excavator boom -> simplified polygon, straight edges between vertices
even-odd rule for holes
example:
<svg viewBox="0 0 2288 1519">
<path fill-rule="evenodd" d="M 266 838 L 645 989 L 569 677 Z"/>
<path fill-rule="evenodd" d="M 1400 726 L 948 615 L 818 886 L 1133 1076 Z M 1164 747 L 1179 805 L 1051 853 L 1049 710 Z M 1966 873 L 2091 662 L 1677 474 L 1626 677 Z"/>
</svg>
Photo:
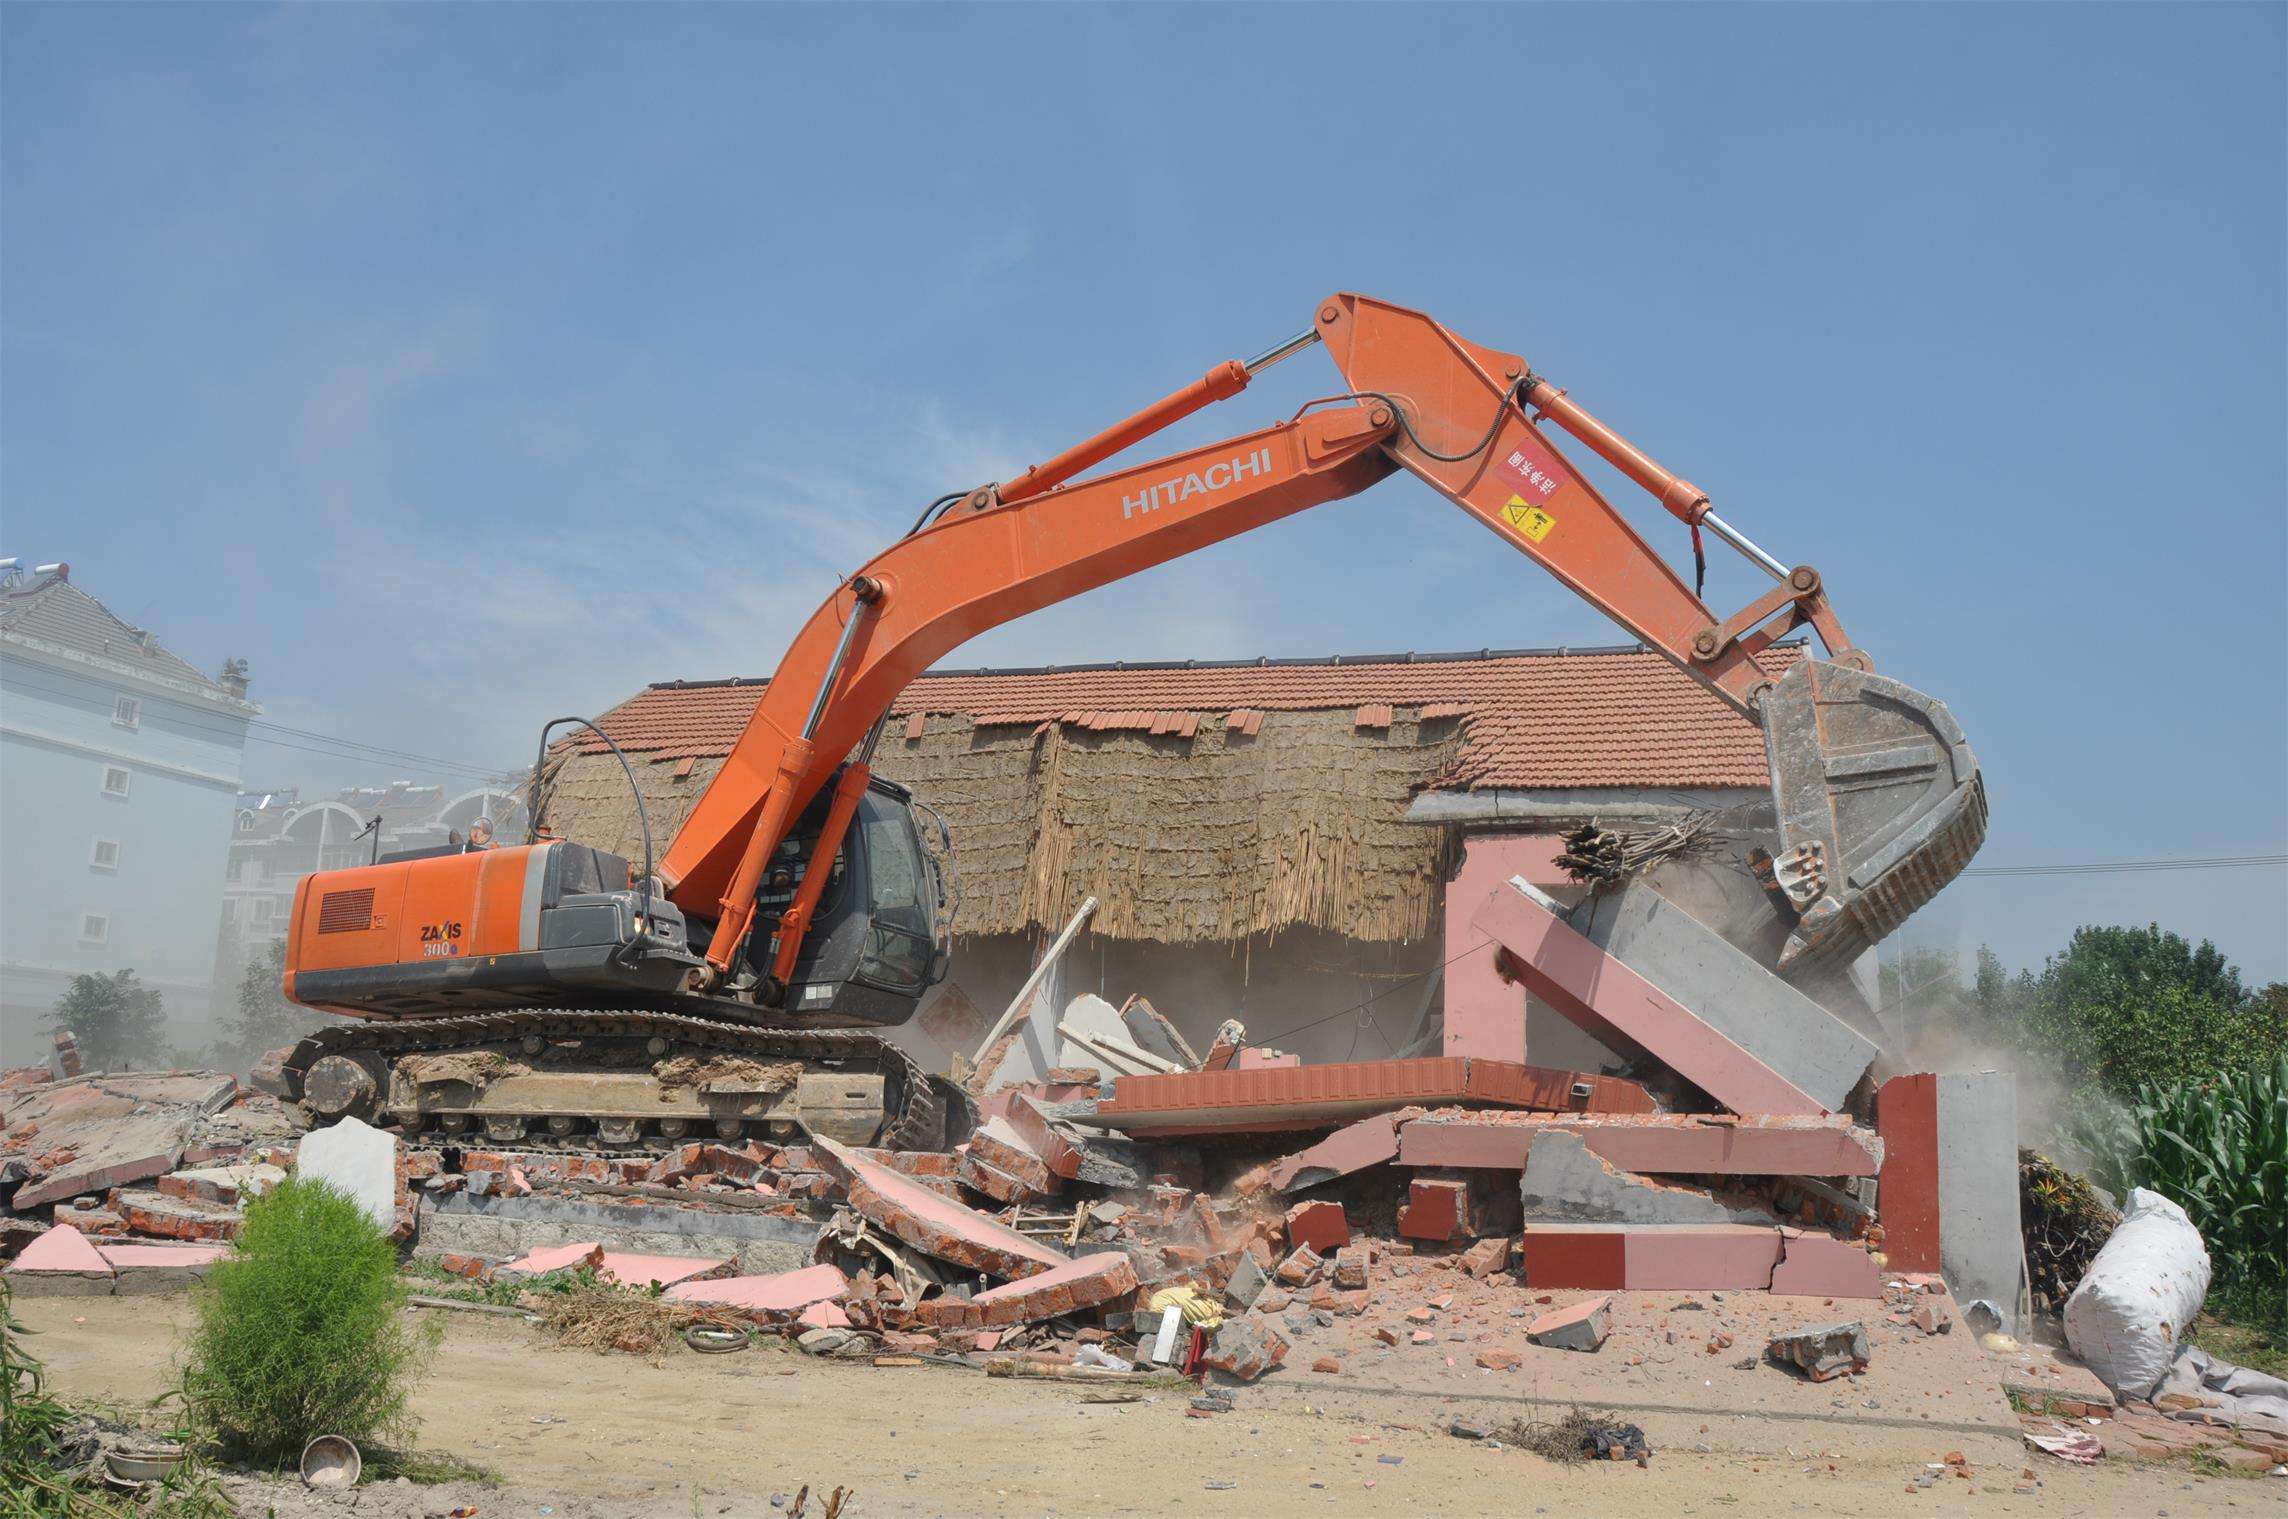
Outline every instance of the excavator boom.
<svg viewBox="0 0 2288 1519">
<path fill-rule="evenodd" d="M 1012 618 L 1366 486 L 1401 468 L 1423 480 L 1766 731 L 1781 830 L 1769 884 L 1800 922 L 1783 963 L 1856 956 L 1959 873 L 1984 834 L 1984 800 L 1975 763 L 1944 705 L 1872 673 L 1872 660 L 1850 644 L 1814 570 L 1782 566 L 1711 511 L 1707 496 L 1654 462 L 1508 353 L 1471 344 L 1422 312 L 1343 292 L 1319 304 L 1311 328 L 1253 362 L 1221 364 L 1195 383 L 1003 486 L 980 488 L 867 563 L 814 614 L 780 664 L 739 741 L 666 854 L 659 874 L 685 913 L 715 922 L 706 958 L 728 975 L 750 928 L 764 860 L 909 681 L 967 639 Z M 1682 523 L 1711 531 L 1775 577 L 1773 589 L 1722 621 L 1550 440 L 1539 420 L 1554 421 L 1652 493 Z M 1253 374 L 1314 342 L 1324 343 L 1349 388 L 1273 427 L 1078 482 L 1070 478 L 1196 409 L 1242 390 Z M 1829 655 L 1782 676 L 1757 658 L 1779 637 L 1809 624 Z M 782 919 L 776 963 L 782 978 L 794 947 Z"/>
<path fill-rule="evenodd" d="M 1707 497 L 1619 436 L 1513 354 L 1477 346 L 1411 309 L 1345 292 L 1319 303 L 1306 330 L 1251 361 L 1231 362 L 1012 480 L 949 497 L 838 587 L 795 636 L 738 741 L 662 857 L 637 863 L 565 838 L 472 854 L 432 850 L 305 878 L 292 909 L 287 996 L 367 1021 L 305 1039 L 285 1070 L 292 1090 L 322 1116 L 386 1117 L 413 1130 L 514 1140 L 538 1122 L 564 1143 L 654 1144 L 694 1133 L 812 1133 L 929 1146 L 952 1135 L 954 1095 L 859 1025 L 902 1023 L 946 965 L 950 914 L 904 790 L 870 774 L 871 751 L 889 707 L 910 681 L 969 638 L 1026 613 L 1374 484 L 1401 469 L 1429 485 L 1764 730 L 1774 794 L 1773 846 L 1749 862 L 1790 929 L 1774 968 L 1797 978 L 1858 956 L 1958 874 L 1984 837 L 1986 806 L 1976 761 L 1945 706 L 1880 674 L 1845 634 L 1816 571 L 1779 562 L 1711 510 Z M 1678 521 L 1727 542 L 1774 578 L 1767 591 L 1721 620 L 1551 441 L 1552 422 L 1649 492 Z M 1184 416 L 1243 390 L 1255 374 L 1313 344 L 1325 345 L 1345 384 L 1270 427 L 1086 478 L 1081 475 Z M 1808 625 L 1827 655 L 1783 665 L 1767 656 L 1774 639 Z"/>
</svg>

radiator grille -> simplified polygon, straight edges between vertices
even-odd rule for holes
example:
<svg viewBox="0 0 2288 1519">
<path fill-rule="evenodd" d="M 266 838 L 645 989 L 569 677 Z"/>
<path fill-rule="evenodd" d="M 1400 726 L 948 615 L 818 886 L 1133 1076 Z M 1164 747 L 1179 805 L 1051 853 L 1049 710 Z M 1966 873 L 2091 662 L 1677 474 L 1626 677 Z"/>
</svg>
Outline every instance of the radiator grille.
<svg viewBox="0 0 2288 1519">
<path fill-rule="evenodd" d="M 328 892 L 321 899 L 317 930 L 320 934 L 363 931 L 372 927 L 374 888 L 366 887 L 351 890 Z"/>
</svg>

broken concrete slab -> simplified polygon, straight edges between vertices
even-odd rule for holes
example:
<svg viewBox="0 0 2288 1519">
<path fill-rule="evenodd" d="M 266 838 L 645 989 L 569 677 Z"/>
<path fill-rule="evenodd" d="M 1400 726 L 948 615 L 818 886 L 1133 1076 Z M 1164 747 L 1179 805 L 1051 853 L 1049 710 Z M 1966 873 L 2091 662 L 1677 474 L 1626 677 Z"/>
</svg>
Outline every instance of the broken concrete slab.
<svg viewBox="0 0 2288 1519">
<path fill-rule="evenodd" d="M 1251 1308 L 1262 1298 L 1269 1283 L 1269 1274 L 1251 1253 L 1242 1252 L 1234 1262 L 1231 1273 L 1223 1289 L 1224 1300 L 1242 1313 Z"/>
<path fill-rule="evenodd" d="M 1096 1123 L 1144 1137 L 1209 1133 L 1278 1132 L 1325 1127 L 1409 1106 L 1476 1104 L 1557 1112 L 1651 1112 L 1656 1106 L 1641 1084 L 1621 1078 L 1473 1057 L 1426 1058 L 1267 1067 L 1121 1077 L 1096 1109 Z"/>
<path fill-rule="evenodd" d="M 6 1268 L 9 1273 L 67 1273 L 108 1279 L 113 1273 L 113 1266 L 79 1230 L 67 1224 L 50 1228 L 22 1250 Z"/>
<path fill-rule="evenodd" d="M 1798 1369 L 1809 1381 L 1822 1382 L 1868 1367 L 1872 1353 L 1864 1326 L 1856 1321 L 1806 1327 L 1771 1339 L 1765 1352 L 1773 1362 Z"/>
<path fill-rule="evenodd" d="M 258 1196 L 285 1179 L 287 1174 L 283 1168 L 258 1161 L 181 1170 L 158 1177 L 156 1190 L 172 1196 L 236 1205 L 243 1198 Z"/>
<path fill-rule="evenodd" d="M 1524 1170 L 1536 1135 L 1549 1132 L 1573 1133 L 1592 1154 L 1623 1170 L 1647 1174 L 1737 1175 L 1813 1177 L 1877 1175 L 1884 1149 L 1876 1132 L 1855 1125 L 1848 1115 L 1631 1114 L 1586 1116 L 1447 1110 L 1425 1114 L 1399 1126 L 1397 1163 L 1408 1166 Z"/>
<path fill-rule="evenodd" d="M 792 1271 L 762 1275 L 735 1276 L 685 1281 L 667 1287 L 663 1295 L 667 1301 L 728 1307 L 759 1316 L 790 1316 L 817 1302 L 843 1299 L 849 1289 L 848 1279 L 832 1264 L 819 1264 Z"/>
<path fill-rule="evenodd" d="M 1581 1134 L 1554 1129 L 1536 1138 L 1520 1183 L 1521 1203 L 1527 1220 L 1653 1224 L 1745 1223 L 1778 1226 L 1779 1219 L 1761 1204 L 1730 1204 L 1701 1189 L 1660 1182 L 1619 1169 L 1589 1150 Z"/>
<path fill-rule="evenodd" d="M 915 1309 L 918 1321 L 939 1328 L 994 1328 L 1061 1317 L 1134 1296 L 1139 1283 L 1127 1254 L 1108 1251 L 1078 1257 L 1050 1270 L 977 1293 L 966 1301 L 948 1296 L 925 1299 Z"/>
<path fill-rule="evenodd" d="M 12 1132 L 30 1132 L 35 1153 L 24 1157 L 33 1172 L 14 1193 L 13 1205 L 19 1212 L 64 1199 L 104 1193 L 109 1189 L 160 1176 L 175 1168 L 192 1135 L 198 1115 L 189 1109 L 136 1113 L 130 1103 L 120 1112 L 102 1112 L 105 1103 L 86 1103 L 60 1121 L 12 1124 Z"/>
<path fill-rule="evenodd" d="M 1121 1069 L 1089 1047 L 1110 1039 L 1117 1046 L 1130 1044 L 1126 1025 L 1117 1009 L 1102 998 L 1085 992 L 1067 1002 L 1061 1015 L 1051 1016 L 1049 1033 L 1057 1053 L 1049 1068 L 1083 1068 L 1095 1071 L 1102 1080 L 1122 1075 Z M 1083 1039 L 1076 1039 L 1063 1032 L 1064 1027 L 1075 1030 Z"/>
<path fill-rule="evenodd" d="M 1201 1059 L 1178 1030 L 1141 995 L 1131 995 L 1120 1009 L 1120 1017 L 1133 1043 L 1147 1052 L 1187 1069 L 1198 1068 Z"/>
<path fill-rule="evenodd" d="M 295 1170 L 298 1179 L 324 1181 L 351 1198 L 385 1231 L 396 1228 L 396 1136 L 368 1125 L 352 1116 L 325 1128 L 315 1129 L 303 1136 L 297 1148 Z"/>
<path fill-rule="evenodd" d="M 820 1225 L 805 1217 L 651 1203 L 619 1203 L 540 1195 L 526 1197 L 472 1196 L 464 1191 L 422 1197 L 415 1255 L 426 1260 L 456 1254 L 506 1260 L 544 1247 L 601 1239 L 609 1248 L 634 1252 L 735 1259 L 744 1274 L 763 1274 L 803 1268 L 813 1261 Z"/>
<path fill-rule="evenodd" d="M 1704 1021 L 1751 1056 L 1832 1111 L 1839 1110 L 1880 1052 L 1874 1041 L 1731 943 L 1720 933 L 1643 881 L 1630 881 L 1617 892 L 1600 896 L 1595 914 L 1585 916 L 1584 937 L 1655 985 L 1683 998 Z"/>
<path fill-rule="evenodd" d="M 1270 1179 L 1273 1189 L 1286 1193 L 1322 1183 L 1395 1159 L 1399 1151 L 1399 1123 L 1419 1110 L 1402 1109 L 1396 1113 L 1376 1115 L 1356 1121 L 1274 1164 Z"/>
<path fill-rule="evenodd" d="M 1739 1113 L 1819 1113 L 1841 1105 L 1842 1093 L 1829 1105 L 1795 1085 L 1690 1007 L 1570 926 L 1561 905 L 1519 877 L 1490 895 L 1474 917 L 1474 925 L 1509 951 L 1509 961 L 1532 993 L 1607 1044 L 1616 1036 L 1641 1048 L 1720 1103 Z"/>
<path fill-rule="evenodd" d="M 232 1252 L 228 1246 L 187 1244 L 106 1243 L 97 1247 L 105 1259 L 115 1270 L 126 1272 L 153 1269 L 186 1269 L 210 1266 L 228 1258 Z"/>
<path fill-rule="evenodd" d="M 936 1258 L 1005 1279 L 1023 1278 L 1065 1264 L 1070 1257 L 954 1200 L 933 1192 L 913 1179 L 863 1159 L 833 1140 L 818 1138 L 813 1149 L 820 1166 L 842 1184 L 848 1206 L 906 1244 Z"/>
<path fill-rule="evenodd" d="M 588 1240 L 535 1250 L 502 1266 L 495 1274 L 505 1279 L 537 1278 L 563 1271 L 592 1270 L 601 1268 L 605 1252 L 600 1241 Z"/>
<path fill-rule="evenodd" d="M 1555 1309 L 1532 1320 L 1527 1327 L 1528 1339 L 1546 1347 L 1584 1352 L 1596 1352 L 1609 1336 L 1610 1298 L 1600 1297 L 1585 1302 Z"/>
<path fill-rule="evenodd" d="M 603 1280 L 624 1286 L 665 1288 L 700 1278 L 727 1273 L 731 1266 L 730 1260 L 657 1255 L 618 1251 L 604 1251 L 599 1267 L 599 1275 Z"/>
<path fill-rule="evenodd" d="M 183 1244 L 106 1244 L 99 1247 L 116 1274 L 114 1290 L 119 1296 L 185 1291 L 204 1278 L 214 1266 L 232 1254 L 227 1246 Z"/>
</svg>

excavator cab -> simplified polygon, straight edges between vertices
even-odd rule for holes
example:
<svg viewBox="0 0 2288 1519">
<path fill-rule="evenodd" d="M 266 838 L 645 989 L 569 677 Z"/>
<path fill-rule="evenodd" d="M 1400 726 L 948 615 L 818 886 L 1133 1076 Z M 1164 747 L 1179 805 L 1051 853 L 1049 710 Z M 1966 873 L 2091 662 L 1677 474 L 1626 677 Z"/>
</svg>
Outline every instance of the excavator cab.
<svg viewBox="0 0 2288 1519">
<path fill-rule="evenodd" d="M 765 972 L 779 914 L 799 886 L 824 818 L 823 797 L 780 848 L 758 898 L 759 925 L 744 974 L 720 992 L 698 992 L 707 923 L 686 918 L 628 858 L 562 838 L 482 851 L 420 850 L 305 878 L 298 890 L 290 927 L 286 994 L 304 1004 L 369 1018 L 408 1019 L 463 1012 L 568 1006 L 651 1008 L 810 1028 L 902 1025 L 948 968 L 950 913 L 940 855 L 927 848 L 910 792 L 893 782 L 873 778 L 862 794 L 790 978 L 778 985 Z"/>
<path fill-rule="evenodd" d="M 905 1022 L 926 990 L 944 977 L 949 963 L 950 910 L 941 860 L 951 851 L 927 849 L 911 792 L 895 782 L 872 776 L 828 866 L 831 871 L 786 984 L 774 987 L 769 973 L 781 917 L 812 867 L 833 790 L 827 787 L 773 853 L 757 893 L 757 923 L 745 950 L 746 967 L 761 1001 L 808 1021 L 829 1013 L 837 1023 L 891 1025 Z"/>
</svg>

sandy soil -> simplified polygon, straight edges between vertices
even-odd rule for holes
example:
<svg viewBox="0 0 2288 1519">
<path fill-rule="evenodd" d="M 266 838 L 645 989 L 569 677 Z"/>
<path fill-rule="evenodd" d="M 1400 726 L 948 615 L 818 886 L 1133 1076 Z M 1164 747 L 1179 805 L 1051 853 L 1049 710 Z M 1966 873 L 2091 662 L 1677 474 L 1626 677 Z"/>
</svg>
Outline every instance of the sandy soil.
<svg viewBox="0 0 2288 1519">
<path fill-rule="evenodd" d="M 1456 1415 L 1498 1421 L 1536 1406 L 1525 1382 L 1457 1368 L 1426 1391 L 1421 1365 L 1394 1376 L 1364 1360 L 1340 1377 L 1280 1374 L 1239 1392 L 1236 1413 L 1190 1419 L 1182 1390 L 1161 1388 L 1132 1404 L 1091 1404 L 1070 1384 L 1006 1381 L 939 1367 L 896 1369 L 814 1361 L 768 1347 L 721 1358 L 677 1352 L 663 1365 L 557 1349 L 522 1322 L 450 1313 L 445 1343 L 416 1400 L 423 1444 L 499 1471 L 504 1487 L 369 1485 L 348 1498 L 317 1498 L 293 1486 L 245 1483 L 235 1489 L 250 1514 L 310 1515 L 354 1505 L 360 1516 L 420 1519 L 470 1506 L 483 1519 L 544 1514 L 569 1519 L 785 1514 L 770 1501 L 803 1485 L 854 1490 L 845 1516 L 1011 1516 L 1186 1513 L 1234 1515 L 1728 1515 L 1808 1511 L 1837 1516 L 1906 1514 L 2137 1515 L 2288 1512 L 2288 1480 L 2212 1478 L 2115 1462 L 2077 1469 L 2025 1451 L 2003 1422 L 1863 1408 L 1906 1393 L 1883 1382 L 1882 1351 L 1867 1379 L 1819 1388 L 1775 1380 L 1759 1387 L 1679 1372 L 1661 1387 L 1613 1353 L 1569 1358 L 1561 1398 L 1602 1381 L 1607 1403 L 1646 1428 L 1658 1452 L 1650 1465 L 1562 1465 L 1448 1436 Z M 188 1310 L 182 1298 L 25 1299 L 17 1304 L 62 1394 L 138 1404 L 164 1390 Z M 1975 1476 L 1909 1494 L 1911 1477 L 1953 1449 L 1967 1454 Z M 1675 1385 L 1696 1379 L 1716 1403 L 1681 1407 Z M 2044 1485 L 2028 1495 L 2012 1491 L 2030 1464 Z"/>
</svg>

